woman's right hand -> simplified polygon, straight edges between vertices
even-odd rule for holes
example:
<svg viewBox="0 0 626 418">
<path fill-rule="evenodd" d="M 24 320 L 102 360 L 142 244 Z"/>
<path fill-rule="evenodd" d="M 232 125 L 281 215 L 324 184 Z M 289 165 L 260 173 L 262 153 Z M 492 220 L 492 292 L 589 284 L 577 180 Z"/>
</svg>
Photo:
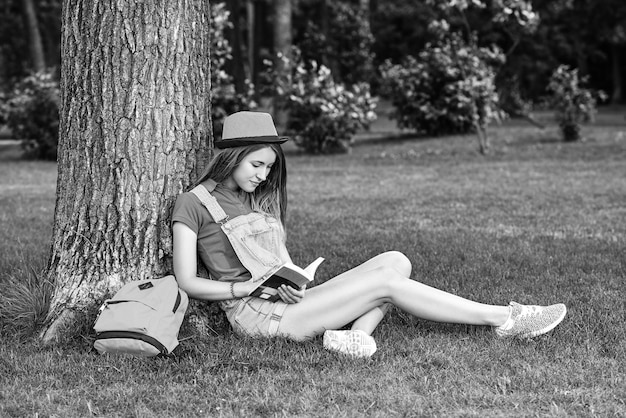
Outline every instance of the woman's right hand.
<svg viewBox="0 0 626 418">
<path fill-rule="evenodd" d="M 285 285 L 281 285 L 278 289 L 278 293 L 282 300 L 284 302 L 288 304 L 293 304 L 298 303 L 304 298 L 306 286 L 304 286 L 300 289 L 296 289 L 290 286 Z"/>
</svg>

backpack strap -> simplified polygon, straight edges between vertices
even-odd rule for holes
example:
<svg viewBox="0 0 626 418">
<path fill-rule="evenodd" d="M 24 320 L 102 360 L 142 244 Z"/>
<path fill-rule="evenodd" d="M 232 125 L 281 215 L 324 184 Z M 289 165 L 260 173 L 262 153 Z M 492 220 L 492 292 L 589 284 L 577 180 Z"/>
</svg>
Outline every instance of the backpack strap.
<svg viewBox="0 0 626 418">
<path fill-rule="evenodd" d="M 202 185 L 198 185 L 190 191 L 192 193 L 197 196 L 200 201 L 204 205 L 211 215 L 216 223 L 223 224 L 228 221 L 228 215 L 224 211 L 217 201 L 215 197 L 210 194 L 206 187 Z"/>
</svg>

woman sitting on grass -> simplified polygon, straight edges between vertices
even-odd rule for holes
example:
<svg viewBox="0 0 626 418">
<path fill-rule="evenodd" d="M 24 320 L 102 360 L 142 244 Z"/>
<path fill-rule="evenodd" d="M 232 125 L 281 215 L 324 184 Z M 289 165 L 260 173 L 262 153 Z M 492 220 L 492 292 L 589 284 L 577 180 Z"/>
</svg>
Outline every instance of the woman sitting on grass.
<svg viewBox="0 0 626 418">
<path fill-rule="evenodd" d="M 562 303 L 544 307 L 522 305 L 512 302 L 507 306 L 489 305 L 468 300 L 410 279 L 411 265 L 407 257 L 396 251 L 383 253 L 328 281 L 310 289 L 282 286 L 277 290 L 281 300 L 276 302 L 249 296 L 262 276 L 290 259 L 285 246 L 284 222 L 287 204 L 286 189 L 286 163 L 280 144 L 288 140 L 278 136 L 270 114 L 257 112 L 238 112 L 226 118 L 223 128 L 223 138 L 214 145 L 222 150 L 213 160 L 192 191 L 179 195 L 173 212 L 174 270 L 179 286 L 193 298 L 219 302 L 235 332 L 247 335 L 269 337 L 280 335 L 296 340 L 305 340 L 323 334 L 324 348 L 360 357 L 372 356 L 377 347 L 371 335 L 391 304 L 416 317 L 439 322 L 493 326 L 498 336 L 529 338 L 549 332 L 564 319 L 567 309 Z M 211 279 L 197 277 L 197 256 L 209 271 Z M 351 330 L 339 330 L 352 321 Z"/>
</svg>

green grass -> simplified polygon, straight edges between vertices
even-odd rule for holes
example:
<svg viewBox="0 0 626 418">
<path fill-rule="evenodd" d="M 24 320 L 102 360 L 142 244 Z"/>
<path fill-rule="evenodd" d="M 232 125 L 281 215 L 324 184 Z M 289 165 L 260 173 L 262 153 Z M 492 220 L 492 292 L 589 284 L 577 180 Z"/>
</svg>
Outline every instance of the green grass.
<svg viewBox="0 0 626 418">
<path fill-rule="evenodd" d="M 626 125 L 586 127 L 586 141 L 567 145 L 557 140 L 558 132 L 552 128 L 543 131 L 527 126 L 510 126 L 493 129 L 494 150 L 490 156 L 477 155 L 475 137 L 413 140 L 361 141 L 350 155 L 323 157 L 289 155 L 289 247 L 297 263 L 305 264 L 320 255 L 327 259 L 318 272 L 320 283 L 382 251 L 396 249 L 408 255 L 414 265 L 414 278 L 442 289 L 487 303 L 547 303 L 561 301 L 569 306 L 568 318 L 552 333 L 529 342 L 496 339 L 488 328 L 426 322 L 394 310 L 374 333 L 380 350 L 370 360 L 354 360 L 323 351 L 320 339 L 302 344 L 281 339 L 259 340 L 237 337 L 226 327 L 215 327 L 218 334 L 202 338 L 186 327 L 181 333 L 183 341 L 175 359 L 148 360 L 99 356 L 91 352 L 88 332 L 58 347 L 45 348 L 5 333 L 0 344 L 0 416 L 431 416 L 626 416 L 626 309 L 623 300 L 626 258 Z M 0 229 L 0 269 L 5 277 L 21 278 L 26 264 L 40 271 L 47 257 L 54 206 L 56 168 L 53 164 L 3 161 L 0 167 Z"/>
</svg>

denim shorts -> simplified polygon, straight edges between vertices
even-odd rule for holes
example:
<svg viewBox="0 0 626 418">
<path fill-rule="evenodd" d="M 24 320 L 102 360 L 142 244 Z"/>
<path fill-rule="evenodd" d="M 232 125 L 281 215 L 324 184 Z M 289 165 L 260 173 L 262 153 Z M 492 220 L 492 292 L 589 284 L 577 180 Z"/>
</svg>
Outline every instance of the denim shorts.
<svg viewBox="0 0 626 418">
<path fill-rule="evenodd" d="M 239 334 L 257 337 L 272 337 L 278 335 L 278 330 L 281 319 L 286 308 L 287 304 L 281 301 L 273 302 L 254 297 L 245 297 L 240 299 L 225 301 L 227 303 L 221 303 L 221 307 L 224 311 L 234 331 Z"/>
</svg>

